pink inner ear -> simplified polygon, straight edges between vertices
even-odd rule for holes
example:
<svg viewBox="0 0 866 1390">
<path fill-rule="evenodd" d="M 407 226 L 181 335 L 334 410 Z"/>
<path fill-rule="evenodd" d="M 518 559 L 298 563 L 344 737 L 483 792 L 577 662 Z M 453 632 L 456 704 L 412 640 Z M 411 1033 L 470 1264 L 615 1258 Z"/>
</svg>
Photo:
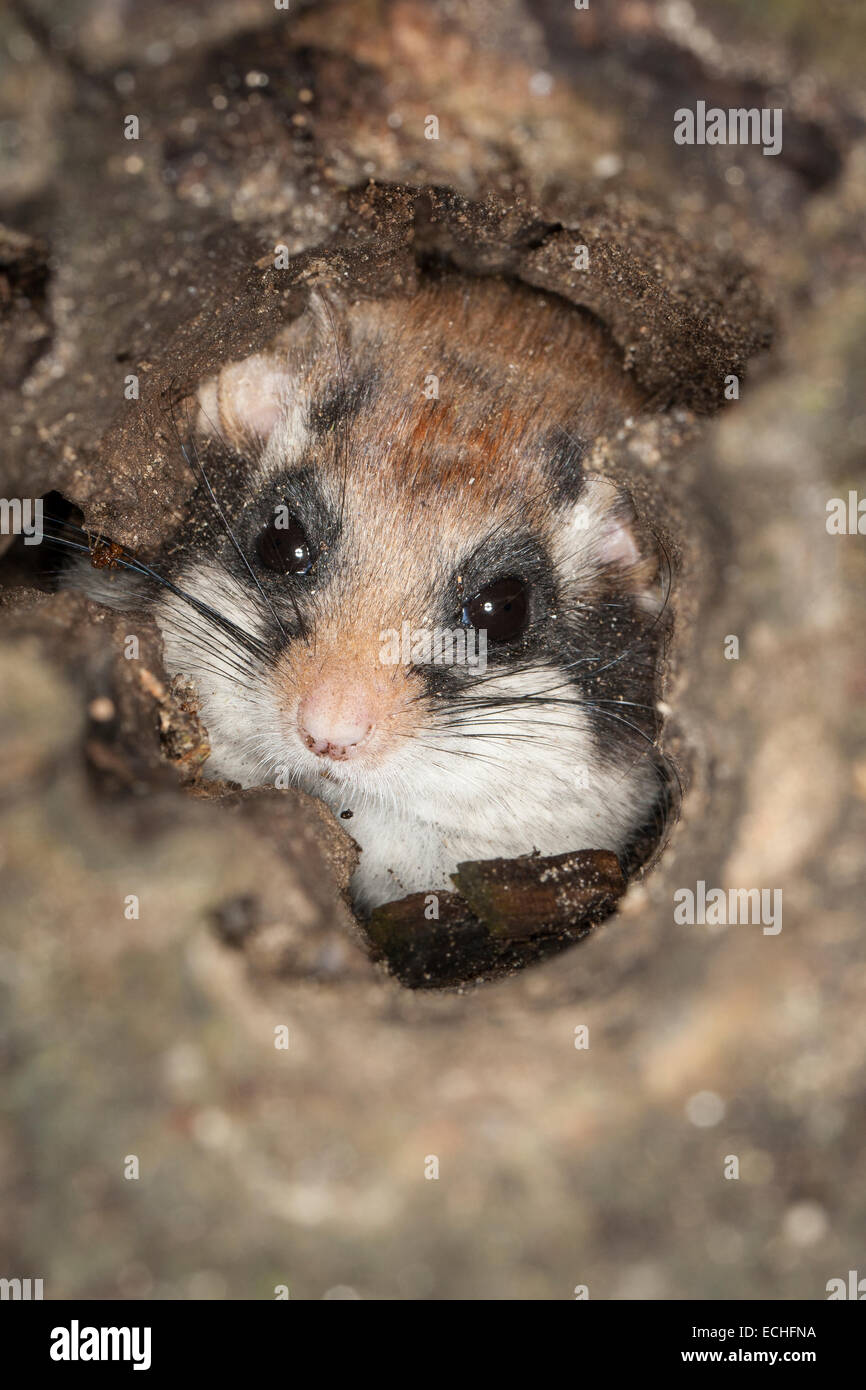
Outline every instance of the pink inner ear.
<svg viewBox="0 0 866 1390">
<path fill-rule="evenodd" d="M 604 531 L 601 543 L 601 558 L 607 563 L 623 568 L 629 568 L 641 563 L 642 557 L 630 525 L 623 521 L 613 521 Z"/>
<path fill-rule="evenodd" d="M 273 431 L 288 401 L 289 380 L 288 373 L 263 356 L 256 356 L 225 370 L 220 382 L 220 398 L 223 418 L 234 433 L 266 441 Z"/>
</svg>

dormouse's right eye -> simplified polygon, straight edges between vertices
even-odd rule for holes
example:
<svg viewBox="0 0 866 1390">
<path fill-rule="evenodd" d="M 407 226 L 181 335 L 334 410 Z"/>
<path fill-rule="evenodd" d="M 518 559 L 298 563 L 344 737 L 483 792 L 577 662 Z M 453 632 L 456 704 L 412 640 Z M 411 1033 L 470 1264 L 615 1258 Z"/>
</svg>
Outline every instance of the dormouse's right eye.
<svg viewBox="0 0 866 1390">
<path fill-rule="evenodd" d="M 313 559 L 310 546 L 304 528 L 295 516 L 289 513 L 285 507 L 278 507 L 272 519 L 256 538 L 256 549 L 261 563 L 269 570 L 284 574 L 307 574 L 312 567 Z"/>
</svg>

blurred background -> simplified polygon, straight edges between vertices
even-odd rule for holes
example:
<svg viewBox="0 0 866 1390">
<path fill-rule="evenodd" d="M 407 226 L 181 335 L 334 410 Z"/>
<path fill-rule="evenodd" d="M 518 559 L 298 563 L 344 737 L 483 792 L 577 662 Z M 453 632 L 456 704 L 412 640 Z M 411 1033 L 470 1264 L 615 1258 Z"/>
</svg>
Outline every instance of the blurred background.
<svg viewBox="0 0 866 1390">
<path fill-rule="evenodd" d="M 255 268 L 281 242 L 308 267 L 333 239 L 381 275 L 412 276 L 410 238 L 354 191 L 375 183 L 452 190 L 490 216 L 472 252 L 479 263 L 557 287 L 550 265 L 534 256 L 533 225 L 579 231 L 595 267 L 586 294 L 628 358 L 674 407 L 636 436 L 631 464 L 666 498 L 681 547 L 668 740 L 688 782 L 682 817 L 657 868 L 631 888 L 618 915 L 565 955 L 497 983 L 413 994 L 368 961 L 331 882 L 346 884 L 352 844 L 300 796 L 188 794 L 159 754 L 176 714 L 121 654 L 129 623 L 57 594 L 6 556 L 0 654 L 0 1048 L 0 1275 L 44 1280 L 45 1298 L 274 1298 L 465 1299 L 637 1298 L 825 1298 L 828 1280 L 866 1273 L 864 827 L 864 537 L 827 532 L 827 502 L 864 496 L 864 10 L 856 4 L 623 2 L 579 11 L 563 0 L 456 0 L 452 3 L 221 3 L 16 0 L 0 14 L 0 395 L 4 498 L 60 493 L 93 525 L 146 550 L 181 519 L 190 479 L 152 415 L 130 415 L 122 391 L 128 372 L 162 390 L 267 328 L 288 305 Z M 783 931 L 675 925 L 672 895 L 697 884 L 783 890 Z M 674 111 L 697 105 L 783 109 L 783 150 L 674 144 Z M 740 398 L 727 404 L 706 395 L 722 346 L 743 366 Z M 141 666 L 159 680 L 159 650 L 143 625 Z M 339 232 L 348 211 L 385 250 Z"/>
</svg>

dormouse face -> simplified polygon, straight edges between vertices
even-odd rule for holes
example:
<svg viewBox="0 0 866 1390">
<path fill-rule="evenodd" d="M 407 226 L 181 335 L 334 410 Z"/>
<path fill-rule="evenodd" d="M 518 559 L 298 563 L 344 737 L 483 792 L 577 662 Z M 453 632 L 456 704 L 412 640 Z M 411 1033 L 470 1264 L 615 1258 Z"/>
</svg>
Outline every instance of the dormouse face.
<svg viewBox="0 0 866 1390">
<path fill-rule="evenodd" d="M 195 679 L 217 774 L 244 783 L 299 784 L 356 818 L 349 828 L 364 846 L 364 823 L 428 827 L 430 834 L 358 889 L 363 904 L 433 885 L 445 860 L 593 847 L 625 852 L 652 815 L 660 790 L 653 754 L 659 614 L 657 555 L 637 527 L 630 503 L 612 484 L 583 471 L 592 443 L 639 409 L 641 401 L 594 324 L 556 302 L 497 282 L 445 282 L 433 283 L 410 299 L 339 305 L 320 298 L 271 350 L 226 366 L 198 392 L 197 449 L 217 495 L 222 476 L 240 478 L 221 550 L 183 560 L 174 578 L 179 589 L 230 622 L 224 629 L 172 595 L 158 604 L 168 669 Z"/>
</svg>

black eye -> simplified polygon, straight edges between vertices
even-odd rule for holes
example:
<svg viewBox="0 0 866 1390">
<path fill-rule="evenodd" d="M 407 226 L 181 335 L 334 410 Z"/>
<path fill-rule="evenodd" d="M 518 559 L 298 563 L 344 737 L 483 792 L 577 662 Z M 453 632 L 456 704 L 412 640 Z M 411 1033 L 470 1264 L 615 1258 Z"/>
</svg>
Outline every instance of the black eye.
<svg viewBox="0 0 866 1390">
<path fill-rule="evenodd" d="M 283 507 L 279 507 L 271 521 L 259 534 L 256 541 L 256 548 L 261 563 L 268 569 L 278 573 L 306 574 L 312 567 L 313 559 L 307 536 L 300 522 Z"/>
<path fill-rule="evenodd" d="M 486 628 L 488 640 L 495 642 L 507 642 L 515 639 L 525 630 L 529 615 L 529 596 L 528 587 L 524 581 L 515 577 L 510 577 L 495 582 L 485 587 L 471 600 L 464 605 L 462 612 L 462 622 L 477 629 Z"/>
</svg>

